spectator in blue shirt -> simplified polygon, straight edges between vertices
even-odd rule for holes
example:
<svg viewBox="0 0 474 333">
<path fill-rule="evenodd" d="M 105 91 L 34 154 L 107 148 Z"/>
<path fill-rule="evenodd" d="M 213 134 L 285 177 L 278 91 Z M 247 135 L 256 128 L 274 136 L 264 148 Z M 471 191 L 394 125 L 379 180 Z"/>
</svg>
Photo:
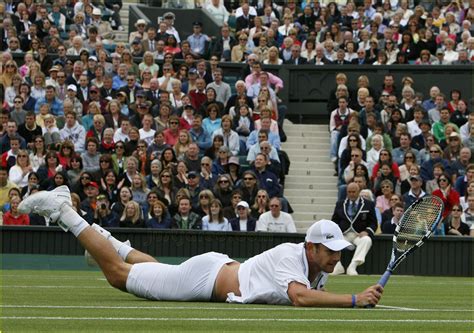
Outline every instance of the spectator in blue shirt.
<svg viewBox="0 0 474 333">
<path fill-rule="evenodd" d="M 35 114 L 39 114 L 40 107 L 44 104 L 48 104 L 50 107 L 50 111 L 52 115 L 57 116 L 64 116 L 63 103 L 63 102 L 59 100 L 56 96 L 56 91 L 54 86 L 50 85 L 48 85 L 45 90 L 45 97 L 43 98 L 38 99 L 35 105 Z"/>
<path fill-rule="evenodd" d="M 205 54 L 206 50 L 205 51 L 206 42 L 210 41 L 210 39 L 207 35 L 203 34 L 202 33 L 202 24 L 203 23 L 195 21 L 197 22 L 193 22 L 193 34 L 188 37 L 187 39 L 190 44 L 191 49 L 191 53 L 196 57 L 200 58 L 201 57 Z"/>
<path fill-rule="evenodd" d="M 123 87 L 127 87 L 127 78 L 128 68 L 126 64 L 120 64 L 118 69 L 118 73 L 113 78 L 112 88 L 116 90 L 118 90 Z"/>
</svg>

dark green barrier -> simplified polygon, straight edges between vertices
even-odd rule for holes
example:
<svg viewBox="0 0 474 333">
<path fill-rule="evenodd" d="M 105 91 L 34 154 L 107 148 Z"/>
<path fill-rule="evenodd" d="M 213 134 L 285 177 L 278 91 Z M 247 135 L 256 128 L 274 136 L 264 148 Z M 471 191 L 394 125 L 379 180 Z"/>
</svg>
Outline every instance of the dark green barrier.
<svg viewBox="0 0 474 333">
<path fill-rule="evenodd" d="M 113 234 L 120 240 L 129 239 L 135 248 L 157 257 L 188 257 L 209 251 L 213 251 L 225 253 L 234 258 L 247 258 L 253 256 L 284 242 L 304 242 L 304 234 L 256 233 L 233 232 L 228 233 L 169 230 L 132 229 L 112 229 Z M 473 248 L 473 238 L 445 237 L 434 237 L 397 268 L 397 274 L 417 275 L 472 276 Z M 81 255 L 84 251 L 71 233 L 65 233 L 57 227 L 21 227 L 1 226 L 0 231 L 2 235 L 2 254 L 9 254 Z M 357 270 L 363 274 L 381 274 L 385 269 L 390 257 L 392 242 L 392 236 L 377 236 L 363 266 Z M 353 252 L 348 251 L 343 254 L 343 263 L 347 265 Z"/>
</svg>

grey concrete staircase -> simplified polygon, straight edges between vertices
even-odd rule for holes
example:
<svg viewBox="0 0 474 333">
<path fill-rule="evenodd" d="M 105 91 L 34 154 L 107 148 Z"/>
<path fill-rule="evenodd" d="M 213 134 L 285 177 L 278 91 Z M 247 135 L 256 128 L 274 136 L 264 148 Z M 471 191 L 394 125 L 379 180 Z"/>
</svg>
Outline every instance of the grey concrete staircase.
<svg viewBox="0 0 474 333">
<path fill-rule="evenodd" d="M 308 227 L 315 221 L 323 218 L 330 219 L 337 199 L 337 178 L 333 176 L 334 170 L 333 165 L 329 158 L 329 134 L 327 125 L 298 125 L 285 122 L 285 131 L 287 135 L 287 142 L 283 143 L 282 147 L 288 154 L 291 162 L 289 174 L 286 179 L 285 184 L 285 196 L 289 201 L 294 210 L 293 217 L 295 221 L 299 232 L 305 232 Z"/>
<path fill-rule="evenodd" d="M 129 29 L 128 30 L 129 16 L 129 6 L 132 5 L 137 4 L 137 1 L 129 0 L 123 2 L 123 4 L 122 8 L 120 12 L 120 15 L 123 27 L 124 27 L 124 31 L 115 31 L 116 39 L 115 37 L 115 42 L 123 42 L 128 43 Z"/>
</svg>

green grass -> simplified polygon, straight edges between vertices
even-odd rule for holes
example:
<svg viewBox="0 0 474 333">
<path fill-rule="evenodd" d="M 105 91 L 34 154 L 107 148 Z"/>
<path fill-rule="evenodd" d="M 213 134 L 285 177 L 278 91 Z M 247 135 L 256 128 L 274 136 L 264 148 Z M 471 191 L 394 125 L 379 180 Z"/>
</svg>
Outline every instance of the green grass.
<svg viewBox="0 0 474 333">
<path fill-rule="evenodd" d="M 43 331 L 88 331 L 92 332 L 119 331 L 135 332 L 164 330 L 169 331 L 197 330 L 216 331 L 359 331 L 470 331 L 474 330 L 473 309 L 473 280 L 469 278 L 393 276 L 386 287 L 381 306 L 412 308 L 417 310 L 390 308 L 360 309 L 313 309 L 281 306 L 246 305 L 211 303 L 156 302 L 143 300 L 109 287 L 100 272 L 88 271 L 16 270 L 3 270 L 2 275 L 2 285 L 1 330 L 6 332 Z M 326 290 L 341 293 L 356 292 L 377 281 L 378 276 L 359 276 L 355 277 L 339 276 L 330 278 Z"/>
</svg>

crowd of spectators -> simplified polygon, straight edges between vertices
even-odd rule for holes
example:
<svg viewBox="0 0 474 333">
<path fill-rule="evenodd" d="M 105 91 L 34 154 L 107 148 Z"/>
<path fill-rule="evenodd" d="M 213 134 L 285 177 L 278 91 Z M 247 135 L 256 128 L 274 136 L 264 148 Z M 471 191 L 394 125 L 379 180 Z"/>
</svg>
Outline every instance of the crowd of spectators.
<svg viewBox="0 0 474 333">
<path fill-rule="evenodd" d="M 4 225 L 48 225 L 48 221 L 33 213 L 28 216 L 20 214 L 17 209 L 19 201 L 39 190 L 51 190 L 64 185 L 70 188 L 74 208 L 90 223 L 96 223 L 106 227 L 135 227 L 219 230 L 296 232 L 291 206 L 283 196 L 284 178 L 289 166 L 288 158 L 281 148 L 281 141 L 285 139 L 282 126 L 286 108 L 276 96 L 284 84 L 278 76 L 263 71 L 260 61 L 250 62 L 233 88 L 225 82 L 223 70 L 217 66 L 221 59 L 215 55 L 206 62 L 198 46 L 202 43 L 198 37 L 182 41 L 172 23 L 176 17 L 172 12 L 167 13 L 158 30 L 139 19 L 135 25 L 137 30 L 130 33 L 130 44 L 113 42 L 113 27 L 120 28 L 112 12 L 108 22 L 101 13 L 106 9 L 86 0 L 73 4 L 66 1 L 55 2 L 51 5 L 7 1 L 1 5 L 3 18 L 0 88 L 2 108 L 0 115 L 0 203 Z M 61 23 L 65 19 L 67 38 L 61 38 Z M 193 22 L 194 31 L 198 36 L 202 26 L 201 22 Z M 156 48 L 165 44 L 162 58 L 157 57 Z M 142 54 L 136 52 L 142 47 L 151 49 Z M 102 25 L 107 26 L 107 36 L 101 33 Z M 112 7 L 121 6 L 121 1 L 113 1 Z M 21 40 L 19 49 L 14 47 L 15 40 Z M 78 24 L 78 16 L 86 19 Z"/>
<path fill-rule="evenodd" d="M 474 115 L 471 111 L 474 104 L 472 96 L 466 101 L 458 88 L 443 92 L 436 85 L 430 88 L 429 95 L 423 98 L 425 92 L 416 90 L 416 82 L 409 76 L 403 77 L 401 82 L 395 82 L 393 74 L 386 74 L 382 87 L 372 87 L 364 74 L 357 79 L 357 87 L 347 86 L 347 77 L 343 72 L 336 75 L 336 88 L 332 90 L 329 98 L 328 109 L 332 110 L 330 117 L 331 149 L 330 156 L 335 165 L 339 189 L 339 201 L 349 202 L 346 198 L 351 182 L 357 184 L 360 190 L 360 197 L 374 203 L 378 224 L 378 232 L 392 233 L 405 209 L 418 199 L 426 195 L 436 195 L 444 201 L 443 221 L 437 231 L 438 235 L 474 235 Z"/>
<path fill-rule="evenodd" d="M 201 32 L 197 41 L 192 35 L 188 40 L 202 53 L 209 43 L 208 54 L 218 55 L 222 61 L 245 62 L 249 54 L 256 54 L 259 61 L 268 64 L 313 64 L 317 65 L 334 64 L 370 64 L 377 65 L 410 64 L 424 65 L 437 64 L 470 64 L 474 59 L 474 41 L 473 36 L 474 2 L 466 0 L 429 0 L 344 0 L 284 1 L 258 0 L 240 1 L 205 0 L 195 1 L 195 5 L 190 1 L 187 7 L 201 7 L 208 11 L 222 27 L 221 35 L 212 38 Z M 169 7 L 183 8 L 174 1 L 169 1 Z M 229 26 L 235 30 L 235 34 L 229 34 Z"/>
<path fill-rule="evenodd" d="M 469 64 L 474 55 L 471 22 L 474 16 L 474 2 L 418 1 L 416 6 L 410 1 L 257 1 L 167 1 L 168 8 L 201 7 L 212 15 L 221 26 L 220 36 L 208 36 L 201 21 L 192 22 L 193 34 L 183 37 L 173 24 L 182 19 L 171 10 L 150 25 L 143 19 L 138 20 L 126 43 L 114 41 L 117 30 L 124 30 L 120 18 L 121 0 L 58 0 L 51 3 L 7 0 L 0 5 L 1 64 L 0 93 L 2 108 L 0 115 L 1 152 L 0 181 L 0 202 L 5 224 L 48 224 L 37 215 L 23 216 L 15 209 L 21 200 L 35 191 L 66 185 L 71 189 L 74 206 L 88 222 L 107 226 L 225 230 L 261 230 L 295 232 L 294 222 L 286 212 L 292 211 L 283 194 L 284 178 L 289 166 L 288 158 L 281 148 L 286 107 L 277 96 L 284 83 L 278 76 L 264 70 L 267 64 L 323 65 L 328 64 Z M 399 126 L 408 120 L 407 127 L 417 132 L 418 127 L 409 121 L 428 120 L 436 140 L 446 145 L 450 158 L 440 161 L 444 171 L 450 172 L 450 180 L 461 173 L 465 161 L 460 158 L 455 174 L 452 159 L 463 155 L 450 143 L 453 131 L 445 133 L 447 115 L 436 107 L 439 93 L 424 108 L 426 113 L 397 109 L 396 105 L 415 106 L 417 93 L 404 88 L 398 96 L 386 78 L 388 96 L 381 94 L 368 84 L 356 94 L 339 80 L 337 89 L 331 93 L 328 109 L 337 113 L 336 126 L 332 126 L 332 160 L 338 164 L 341 186 L 358 174 L 346 166 L 363 165 L 367 142 L 370 161 L 386 177 L 387 169 L 377 155 L 383 147 L 402 160 L 408 157 L 395 149 L 407 146 Z M 243 63 L 241 79 L 231 86 L 226 81 L 220 62 Z M 467 104 L 453 91 L 449 112 L 460 123 L 467 117 Z M 366 168 L 368 189 L 373 181 L 375 194 L 385 190 L 378 173 Z M 343 133 L 354 134 L 355 120 L 360 118 L 360 155 Z M 440 172 L 428 168 L 425 172 L 428 181 Z M 400 172 L 395 161 L 390 165 L 396 178 Z M 408 175 L 400 183 L 410 189 L 411 181 Z M 361 112 L 358 117 L 352 117 L 352 107 Z M 423 136 L 419 145 L 426 149 Z M 417 158 L 425 156 L 413 151 Z M 353 164 L 357 154 L 361 160 Z"/>
</svg>

